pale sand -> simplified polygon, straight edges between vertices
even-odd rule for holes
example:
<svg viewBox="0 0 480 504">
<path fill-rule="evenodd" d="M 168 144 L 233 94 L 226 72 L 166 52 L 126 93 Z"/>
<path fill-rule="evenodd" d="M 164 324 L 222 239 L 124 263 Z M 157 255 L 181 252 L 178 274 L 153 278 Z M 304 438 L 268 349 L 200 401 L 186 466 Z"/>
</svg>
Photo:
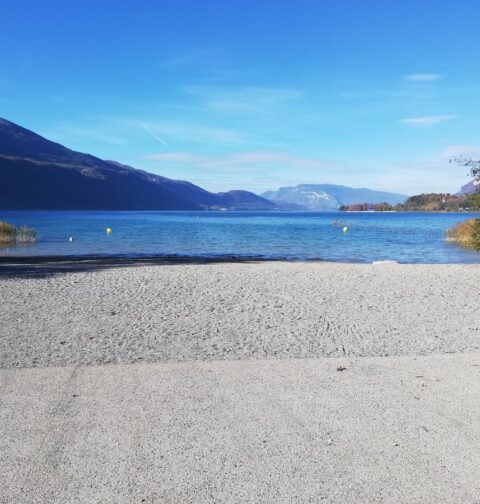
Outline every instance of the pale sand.
<svg viewBox="0 0 480 504">
<path fill-rule="evenodd" d="M 0 371 L 0 503 L 8 503 L 299 503 L 480 503 L 480 317 L 478 313 L 480 266 L 428 266 L 265 263 L 121 268 L 32 279 L 1 280 Z M 107 362 L 132 363 L 136 364 L 93 365 Z"/>
<path fill-rule="evenodd" d="M 259 263 L 132 267 L 52 276 L 44 279 L 20 279 L 0 280 L 0 367 L 59 366 L 73 364 L 129 363 L 138 361 L 243 359 L 248 358 L 301 358 L 327 356 L 381 356 L 463 352 L 471 352 L 480 349 L 479 277 L 480 265 L 404 265 L 386 264 L 370 265 L 319 263 Z"/>
</svg>

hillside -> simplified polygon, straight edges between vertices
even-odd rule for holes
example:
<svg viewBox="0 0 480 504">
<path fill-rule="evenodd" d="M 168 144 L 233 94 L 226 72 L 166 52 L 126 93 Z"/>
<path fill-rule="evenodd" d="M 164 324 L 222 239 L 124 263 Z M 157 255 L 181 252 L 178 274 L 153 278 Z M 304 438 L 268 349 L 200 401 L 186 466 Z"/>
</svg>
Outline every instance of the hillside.
<svg viewBox="0 0 480 504">
<path fill-rule="evenodd" d="M 386 203 L 373 205 L 365 203 L 361 204 L 360 203 L 342 206 L 339 210 L 346 211 L 405 211 L 436 212 L 451 212 L 460 211 L 477 210 L 480 208 L 479 193 L 475 193 L 458 195 L 454 195 L 447 193 L 434 193 L 414 195 L 408 198 L 404 203 L 393 206 Z"/>
<path fill-rule="evenodd" d="M 93 210 L 205 210 L 214 209 L 237 210 L 264 210 L 291 209 L 297 207 L 274 203 L 247 191 L 231 191 L 223 193 L 212 193 L 188 182 L 170 179 L 112 161 L 103 160 L 88 154 L 73 151 L 57 143 L 48 140 L 7 120 L 0 118 L 0 209 L 7 210 L 27 209 L 32 210 L 62 209 Z"/>
</svg>

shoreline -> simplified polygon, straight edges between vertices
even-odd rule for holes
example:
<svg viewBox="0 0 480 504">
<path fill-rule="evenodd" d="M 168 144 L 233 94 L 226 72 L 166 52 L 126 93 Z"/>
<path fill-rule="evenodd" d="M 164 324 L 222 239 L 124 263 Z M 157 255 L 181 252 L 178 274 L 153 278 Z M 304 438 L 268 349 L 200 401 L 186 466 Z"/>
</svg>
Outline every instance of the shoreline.
<svg viewBox="0 0 480 504">
<path fill-rule="evenodd" d="M 154 255 L 150 256 L 126 256 L 79 255 L 75 256 L 0 256 L 0 278 L 7 276 L 35 274 L 39 275 L 57 272 L 62 273 L 131 267 L 156 266 L 191 265 L 238 264 L 266 264 L 270 263 L 303 264 L 371 264 L 378 262 L 401 264 L 394 261 L 376 261 L 372 263 L 352 261 L 336 261 L 317 258 L 311 259 L 268 258 L 259 256 L 248 257 L 227 255 L 210 257 L 202 256 Z"/>
<path fill-rule="evenodd" d="M 287 261 L 279 259 L 269 259 L 258 257 L 246 258 L 235 256 L 212 257 L 190 256 L 149 256 L 137 257 L 115 256 L 20 256 L 12 257 L 0 256 L 0 278 L 6 278 L 39 277 L 70 273 L 87 272 L 127 268 L 165 266 L 231 264 L 248 264 L 294 262 L 304 262 L 302 261 Z M 313 262 L 325 262 L 323 261 L 309 261 Z"/>
<path fill-rule="evenodd" d="M 323 259 L 318 258 L 306 259 L 268 258 L 256 256 L 250 257 L 228 255 L 215 257 L 166 255 L 162 256 L 140 256 L 132 257 L 126 256 L 79 255 L 75 256 L 0 256 L 0 278 L 29 278 L 53 276 L 57 274 L 62 274 L 133 268 L 167 266 L 236 265 L 272 264 L 299 265 L 308 265 L 371 266 L 389 265 L 411 267 L 419 266 L 426 267 L 432 266 L 473 267 L 480 265 L 480 257 L 478 263 L 473 262 L 451 263 L 400 262 L 388 259 L 376 260 L 369 262 Z"/>
<path fill-rule="evenodd" d="M 138 265 L 188 264 L 201 264 L 224 263 L 240 264 L 245 263 L 319 263 L 348 264 L 360 264 L 365 265 L 379 263 L 389 263 L 403 265 L 471 265 L 480 264 L 480 252 L 478 262 L 405 262 L 392 259 L 376 259 L 372 261 L 364 261 L 352 259 L 326 259 L 319 257 L 287 257 L 283 256 L 275 257 L 234 255 L 230 254 L 205 256 L 199 255 L 153 254 L 141 255 L 128 255 L 122 254 L 104 255 L 100 254 L 68 255 L 0 255 L 0 267 L 4 265 L 38 265 L 52 263 L 70 263 L 74 264 L 91 263 L 118 265 Z M 454 242 L 454 239 L 447 239 L 446 242 Z"/>
</svg>

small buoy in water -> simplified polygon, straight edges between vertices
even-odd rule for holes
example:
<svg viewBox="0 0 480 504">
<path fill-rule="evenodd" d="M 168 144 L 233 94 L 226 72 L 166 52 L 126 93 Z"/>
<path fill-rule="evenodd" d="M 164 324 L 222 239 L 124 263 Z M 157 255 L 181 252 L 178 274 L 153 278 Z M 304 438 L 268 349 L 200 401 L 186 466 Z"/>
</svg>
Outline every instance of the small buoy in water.
<svg viewBox="0 0 480 504">
<path fill-rule="evenodd" d="M 68 240 L 70 243 L 73 242 L 73 238 L 71 235 Z"/>
<path fill-rule="evenodd" d="M 109 227 L 107 227 L 106 230 L 107 235 L 110 235 L 112 233 L 112 229 Z"/>
<path fill-rule="evenodd" d="M 344 233 L 348 232 L 348 227 L 346 226 L 343 227 L 343 231 Z"/>
</svg>

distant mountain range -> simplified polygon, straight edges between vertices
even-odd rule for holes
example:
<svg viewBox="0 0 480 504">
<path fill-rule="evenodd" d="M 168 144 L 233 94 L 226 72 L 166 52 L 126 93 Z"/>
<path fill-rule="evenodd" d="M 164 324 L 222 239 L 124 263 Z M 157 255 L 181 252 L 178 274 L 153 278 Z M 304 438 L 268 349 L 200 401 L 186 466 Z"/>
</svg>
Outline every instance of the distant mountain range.
<svg viewBox="0 0 480 504">
<path fill-rule="evenodd" d="M 259 196 L 251 192 L 239 190 L 217 193 L 212 193 L 186 181 L 174 180 L 118 163 L 71 150 L 0 117 L 0 209 L 7 210 L 75 210 L 238 210 L 261 211 L 289 210 L 312 211 L 337 210 L 340 206 L 358 203 L 372 204 L 385 202 L 394 205 L 407 199 L 405 195 L 326 184 L 306 184 L 269 191 Z"/>
<path fill-rule="evenodd" d="M 376 204 L 385 202 L 392 205 L 406 201 L 407 195 L 378 191 L 361 188 L 352 188 L 338 185 L 324 184 L 303 184 L 292 187 L 282 187 L 275 191 L 268 191 L 260 195 L 264 198 L 277 203 L 283 203 L 296 204 L 302 206 L 311 211 L 320 211 L 337 210 L 341 206 L 361 203 Z"/>
<path fill-rule="evenodd" d="M 298 205 L 286 203 L 275 203 L 247 191 L 236 190 L 222 193 L 212 193 L 188 182 L 169 179 L 111 161 L 106 161 L 87 154 L 76 152 L 42 137 L 9 121 L 0 118 L 0 209 L 7 210 L 29 209 L 128 210 L 298 210 Z"/>
</svg>

